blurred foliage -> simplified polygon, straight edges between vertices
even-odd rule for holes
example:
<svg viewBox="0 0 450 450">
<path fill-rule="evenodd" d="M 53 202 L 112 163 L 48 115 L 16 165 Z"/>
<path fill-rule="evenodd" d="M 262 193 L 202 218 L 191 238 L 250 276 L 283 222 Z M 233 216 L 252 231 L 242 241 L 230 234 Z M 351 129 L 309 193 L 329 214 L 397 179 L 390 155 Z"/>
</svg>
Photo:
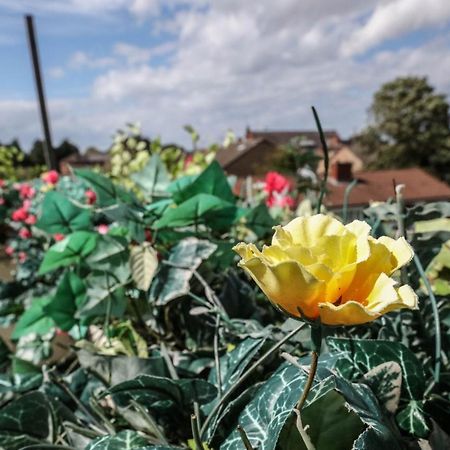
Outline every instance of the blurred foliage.
<svg viewBox="0 0 450 450">
<path fill-rule="evenodd" d="M 375 93 L 370 111 L 370 125 L 354 140 L 355 146 L 364 156 L 372 168 L 399 168 L 417 166 L 430 170 L 443 179 L 450 181 L 450 146 L 449 107 L 445 95 L 437 94 L 426 78 L 408 77 L 400 78 L 386 83 Z"/>
</svg>

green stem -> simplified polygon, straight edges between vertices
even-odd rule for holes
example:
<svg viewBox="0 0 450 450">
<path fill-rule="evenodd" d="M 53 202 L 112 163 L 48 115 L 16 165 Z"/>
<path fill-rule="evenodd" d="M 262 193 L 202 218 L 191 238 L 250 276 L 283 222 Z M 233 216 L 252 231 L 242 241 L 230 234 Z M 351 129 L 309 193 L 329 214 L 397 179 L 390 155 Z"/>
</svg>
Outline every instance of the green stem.
<svg viewBox="0 0 450 450">
<path fill-rule="evenodd" d="M 191 414 L 191 425 L 192 433 L 194 441 L 196 448 L 196 450 L 203 450 L 203 447 L 200 435 L 197 418 L 195 414 Z"/>
<path fill-rule="evenodd" d="M 301 396 L 295 408 L 297 410 L 300 412 L 305 402 L 313 384 L 317 369 L 319 353 L 314 350 L 311 355 L 311 362 L 310 369 L 306 383 Z"/>
<path fill-rule="evenodd" d="M 414 254 L 414 261 L 417 269 L 427 290 L 431 303 L 432 310 L 434 322 L 435 332 L 435 356 L 434 375 L 434 379 L 435 383 L 438 383 L 440 379 L 441 357 L 441 332 L 439 310 L 437 305 L 437 301 L 435 297 L 430 283 L 425 273 L 424 269 L 420 260 L 418 256 Z"/>
<path fill-rule="evenodd" d="M 254 450 L 252 445 L 243 427 L 239 424 L 237 427 L 237 429 L 243 442 L 246 449 L 247 450 Z"/>
<path fill-rule="evenodd" d="M 319 197 L 317 205 L 317 213 L 320 214 L 322 204 L 326 189 L 328 177 L 329 167 L 329 151 L 318 114 L 314 106 L 312 106 L 312 110 L 316 124 L 318 130 L 324 156 L 324 174 L 323 179 L 321 185 Z"/>
<path fill-rule="evenodd" d="M 208 428 L 208 426 L 212 420 L 220 410 L 223 405 L 229 400 L 232 395 L 236 390 L 244 381 L 248 379 L 251 374 L 268 358 L 274 353 L 291 338 L 301 330 L 305 325 L 305 323 L 303 323 L 297 327 L 269 349 L 248 369 L 241 376 L 228 390 L 218 402 L 210 413 L 206 418 L 201 429 L 200 435 L 203 436 Z"/>
<path fill-rule="evenodd" d="M 218 314 L 216 320 L 216 325 L 215 329 L 213 347 L 214 345 L 214 356 L 216 372 L 217 388 L 218 388 L 219 398 L 223 397 L 222 396 L 222 390 L 221 369 L 219 353 L 219 335 L 220 317 Z"/>
</svg>

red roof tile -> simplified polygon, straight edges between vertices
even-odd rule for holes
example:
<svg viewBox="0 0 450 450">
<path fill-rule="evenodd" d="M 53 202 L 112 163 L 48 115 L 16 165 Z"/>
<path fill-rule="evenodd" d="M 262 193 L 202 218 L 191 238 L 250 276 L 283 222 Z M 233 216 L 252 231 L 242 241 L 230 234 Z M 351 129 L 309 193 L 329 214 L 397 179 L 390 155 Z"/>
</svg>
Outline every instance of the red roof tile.
<svg viewBox="0 0 450 450">
<path fill-rule="evenodd" d="M 395 196 L 393 185 L 393 179 L 397 185 L 404 184 L 405 188 L 403 192 L 406 203 L 426 202 L 444 200 L 450 200 L 450 187 L 445 183 L 436 178 L 420 168 L 409 168 L 403 169 L 368 171 L 357 172 L 354 177 L 359 181 L 350 192 L 348 206 L 355 206 L 367 205 L 372 201 L 385 201 Z M 328 184 L 328 192 L 325 199 L 325 205 L 328 207 L 342 207 L 345 190 L 349 183 L 345 182 L 341 183 L 337 183 L 330 180 Z"/>
</svg>

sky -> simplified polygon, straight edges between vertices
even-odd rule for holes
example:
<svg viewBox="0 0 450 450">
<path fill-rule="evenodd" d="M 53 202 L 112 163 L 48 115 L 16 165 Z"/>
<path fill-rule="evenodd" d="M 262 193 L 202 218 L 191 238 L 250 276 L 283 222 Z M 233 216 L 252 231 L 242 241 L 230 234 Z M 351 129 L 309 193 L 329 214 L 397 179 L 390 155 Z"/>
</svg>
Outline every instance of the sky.
<svg viewBox="0 0 450 450">
<path fill-rule="evenodd" d="M 110 145 L 114 132 L 128 123 L 140 123 L 145 135 L 189 146 L 189 137 L 182 127 L 189 123 L 200 133 L 202 145 L 222 141 L 228 129 L 241 137 L 248 125 L 253 129 L 315 129 L 310 105 L 317 107 L 324 128 L 337 130 L 344 139 L 368 124 L 368 110 L 373 94 L 382 84 L 399 76 L 426 76 L 439 93 L 450 94 L 450 0 L 444 0 L 67 0 L 0 0 L 0 143 L 17 137 L 25 148 L 42 135 L 27 43 L 23 14 L 34 14 L 53 138 L 56 143 L 67 137 L 82 148 L 92 145 L 105 149 Z"/>
</svg>

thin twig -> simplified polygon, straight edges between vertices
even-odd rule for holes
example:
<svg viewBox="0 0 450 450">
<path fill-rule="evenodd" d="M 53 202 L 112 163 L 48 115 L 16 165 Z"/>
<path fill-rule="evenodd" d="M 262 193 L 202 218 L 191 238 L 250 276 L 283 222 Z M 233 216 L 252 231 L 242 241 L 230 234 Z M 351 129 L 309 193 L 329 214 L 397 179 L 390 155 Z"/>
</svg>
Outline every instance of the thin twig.
<svg viewBox="0 0 450 450">
<path fill-rule="evenodd" d="M 199 429 L 197 421 L 197 418 L 195 414 L 191 414 L 191 425 L 192 433 L 194 441 L 196 448 L 196 450 L 203 450 L 203 447 L 202 442 L 200 436 Z"/>
<path fill-rule="evenodd" d="M 251 367 L 244 372 L 238 380 L 234 383 L 217 403 L 214 407 L 210 413 L 206 418 L 204 423 L 201 429 L 200 435 L 203 437 L 211 421 L 220 410 L 224 403 L 229 400 L 232 395 L 236 390 L 264 361 L 272 355 L 283 345 L 291 338 L 296 334 L 307 324 L 302 323 L 300 325 L 288 334 L 264 353 Z"/>
<path fill-rule="evenodd" d="M 252 445 L 243 427 L 239 424 L 238 423 L 237 429 L 243 442 L 246 449 L 247 450 L 254 450 Z"/>
<path fill-rule="evenodd" d="M 100 429 L 104 429 L 103 425 L 89 410 L 73 393 L 67 386 L 64 381 L 65 380 L 60 379 L 56 376 L 50 373 L 49 372 L 49 376 L 52 382 L 62 389 L 77 405 L 80 410 L 84 412 L 84 414 L 94 422 Z"/>
<path fill-rule="evenodd" d="M 315 450 L 315 446 L 313 445 L 309 436 L 302 422 L 301 417 L 300 411 L 298 409 L 294 409 L 294 413 L 295 413 L 297 417 L 296 422 L 297 429 L 307 449 L 308 450 Z"/>
<path fill-rule="evenodd" d="M 215 331 L 214 336 L 214 356 L 216 372 L 216 377 L 219 396 L 220 399 L 222 396 L 222 389 L 221 370 L 219 354 L 219 349 L 218 351 L 219 343 L 219 335 L 220 317 L 221 316 L 217 315 Z"/>
<path fill-rule="evenodd" d="M 143 406 L 133 399 L 131 399 L 130 403 L 142 417 L 153 432 L 155 436 L 159 439 L 160 443 L 165 445 L 169 445 L 169 443 L 161 431 L 159 427 L 152 416 L 147 411 Z"/>
<path fill-rule="evenodd" d="M 174 366 L 172 361 L 168 353 L 167 347 L 166 346 L 164 342 L 161 342 L 160 345 L 161 350 L 161 354 L 163 358 L 166 363 L 170 375 L 173 380 L 179 380 L 179 377 Z"/>
</svg>

